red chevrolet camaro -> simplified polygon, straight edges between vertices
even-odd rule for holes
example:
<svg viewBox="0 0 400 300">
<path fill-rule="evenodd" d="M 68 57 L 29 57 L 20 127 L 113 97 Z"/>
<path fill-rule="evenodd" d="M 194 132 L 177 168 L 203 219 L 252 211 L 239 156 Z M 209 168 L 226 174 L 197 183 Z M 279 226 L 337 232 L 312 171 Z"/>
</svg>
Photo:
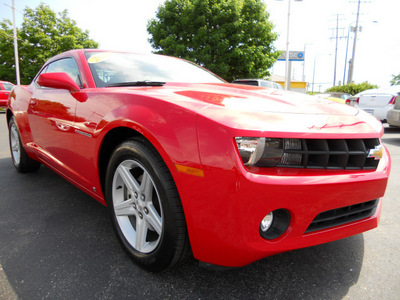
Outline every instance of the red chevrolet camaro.
<svg viewBox="0 0 400 300">
<path fill-rule="evenodd" d="M 117 236 L 134 261 L 147 270 L 160 271 L 181 264 L 190 253 L 203 264 L 231 267 L 242 266 L 274 254 L 344 238 L 377 227 L 390 169 L 390 156 L 380 140 L 383 133 L 382 124 L 371 116 L 350 106 L 301 94 L 260 87 L 229 84 L 208 71 L 184 60 L 156 55 L 143 55 L 95 50 L 73 50 L 56 56 L 45 63 L 29 87 L 15 87 L 9 98 L 7 116 L 11 152 L 14 165 L 19 172 L 35 171 L 44 164 L 108 207 Z"/>
</svg>

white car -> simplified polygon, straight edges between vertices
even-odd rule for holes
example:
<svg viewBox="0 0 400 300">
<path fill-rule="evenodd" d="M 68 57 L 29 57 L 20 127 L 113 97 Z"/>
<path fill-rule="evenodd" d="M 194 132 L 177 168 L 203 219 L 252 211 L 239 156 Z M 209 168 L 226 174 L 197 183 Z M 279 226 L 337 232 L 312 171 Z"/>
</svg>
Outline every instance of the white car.
<svg viewBox="0 0 400 300">
<path fill-rule="evenodd" d="M 278 83 L 272 81 L 260 79 L 237 79 L 232 82 L 232 83 L 237 84 L 249 85 L 266 87 L 269 88 L 279 89 L 283 89 L 283 87 Z"/>
<path fill-rule="evenodd" d="M 381 121 L 386 123 L 388 111 L 393 108 L 396 100 L 400 93 L 400 85 L 390 87 L 370 90 L 363 92 L 360 96 L 358 100 L 358 108 L 359 108 L 371 114 Z"/>
</svg>

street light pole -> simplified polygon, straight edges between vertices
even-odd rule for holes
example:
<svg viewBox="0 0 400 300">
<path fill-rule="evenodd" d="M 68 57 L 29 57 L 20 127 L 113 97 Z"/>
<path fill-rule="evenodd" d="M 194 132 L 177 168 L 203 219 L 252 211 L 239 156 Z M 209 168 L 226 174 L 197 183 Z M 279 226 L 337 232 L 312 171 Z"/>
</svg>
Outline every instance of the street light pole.
<svg viewBox="0 0 400 300">
<path fill-rule="evenodd" d="M 12 0 L 12 4 L 13 22 L 13 29 L 14 47 L 15 64 L 16 72 L 16 79 L 17 85 L 20 85 L 20 79 L 19 60 L 18 50 L 17 33 L 16 28 L 15 13 L 15 9 L 14 0 Z"/>
<path fill-rule="evenodd" d="M 314 88 L 315 74 L 316 63 L 317 55 L 316 55 L 314 59 L 313 75 L 312 86 L 312 93 L 314 92 Z"/>
<path fill-rule="evenodd" d="M 284 88 L 285 90 L 289 90 L 290 88 L 290 71 L 289 66 L 290 68 L 289 61 L 289 38 L 290 20 L 290 10 L 291 0 L 288 0 L 288 8 L 287 27 L 287 32 L 286 51 L 286 55 L 285 60 L 286 60 L 285 79 L 285 83 Z"/>
<path fill-rule="evenodd" d="M 339 14 L 337 14 L 336 27 L 336 41 L 335 52 L 334 69 L 334 73 L 333 86 L 336 86 L 336 74 L 337 58 L 338 41 L 339 37 L 338 39 L 339 21 Z"/>
<path fill-rule="evenodd" d="M 352 57 L 350 61 L 348 79 L 348 84 L 352 82 L 353 76 L 354 65 L 355 55 L 356 46 L 358 27 L 359 22 L 359 18 L 360 4 L 361 0 L 358 0 L 358 7 L 357 12 L 356 25 L 354 30 L 355 34 L 353 44 L 353 50 Z"/>
<path fill-rule="evenodd" d="M 285 80 L 285 85 L 284 89 L 287 90 L 291 89 L 290 88 L 290 71 L 291 65 L 289 62 L 289 54 L 290 56 L 289 47 L 289 41 L 290 21 L 290 12 L 291 0 L 288 0 L 288 8 L 287 27 L 287 32 L 286 51 L 286 57 L 285 61 L 286 61 Z M 293 0 L 299 2 L 304 0 Z"/>
<path fill-rule="evenodd" d="M 343 84 L 345 84 L 345 79 L 347 67 L 347 63 L 348 49 L 349 43 L 350 31 L 352 27 L 352 24 L 355 22 L 352 22 L 349 26 L 348 30 L 347 41 L 346 49 L 345 60 L 344 70 L 343 79 Z"/>
</svg>

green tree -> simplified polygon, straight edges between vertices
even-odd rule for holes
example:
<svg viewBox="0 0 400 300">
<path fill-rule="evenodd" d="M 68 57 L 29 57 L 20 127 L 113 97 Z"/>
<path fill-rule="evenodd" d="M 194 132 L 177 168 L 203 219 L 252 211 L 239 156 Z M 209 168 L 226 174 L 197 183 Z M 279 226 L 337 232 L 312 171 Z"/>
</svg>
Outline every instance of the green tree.
<svg viewBox="0 0 400 300">
<path fill-rule="evenodd" d="M 378 88 L 378 86 L 376 85 L 371 84 L 366 81 L 367 82 L 360 83 L 358 84 L 352 83 L 345 85 L 341 86 L 337 86 L 327 89 L 326 92 L 340 92 L 347 93 L 353 95 L 354 95 L 361 92 L 365 90 Z"/>
<path fill-rule="evenodd" d="M 57 14 L 46 5 L 42 3 L 35 9 L 26 7 L 24 11 L 24 17 L 22 27 L 17 29 L 21 84 L 29 84 L 40 68 L 49 58 L 57 54 L 71 49 L 94 48 L 98 48 L 98 43 L 90 39 L 88 31 L 84 31 L 76 26 L 76 22 L 68 17 L 67 9 Z M 14 60 L 13 36 L 11 22 L 8 20 L 3 20 L 0 24 L 0 79 L 15 82 L 16 80 Z"/>
<path fill-rule="evenodd" d="M 393 79 L 389 82 L 391 82 L 391 85 L 400 85 L 400 74 L 396 75 L 392 75 Z"/>
<path fill-rule="evenodd" d="M 269 74 L 268 70 L 281 54 L 274 48 L 273 43 L 277 38 L 277 34 L 273 32 L 273 24 L 268 20 L 269 14 L 266 10 L 266 6 L 262 0 L 168 0 L 159 7 L 155 18 L 148 21 L 147 30 L 152 36 L 149 40 L 156 53 L 174 56 L 190 60 L 212 71 L 228 81 L 239 78 L 262 78 Z"/>
<path fill-rule="evenodd" d="M 13 39 L 13 35 L 12 24 L 10 20 L 5 20 L 0 23 L 0 80 L 4 80 L 8 81 L 15 82 L 15 77 L 14 56 Z"/>
</svg>

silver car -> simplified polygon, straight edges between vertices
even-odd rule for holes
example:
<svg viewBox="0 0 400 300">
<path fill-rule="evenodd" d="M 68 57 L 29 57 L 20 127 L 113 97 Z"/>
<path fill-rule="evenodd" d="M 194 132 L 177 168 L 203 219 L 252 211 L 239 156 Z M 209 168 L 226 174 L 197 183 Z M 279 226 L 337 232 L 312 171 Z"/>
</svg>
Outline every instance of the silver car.
<svg viewBox="0 0 400 300">
<path fill-rule="evenodd" d="M 389 110 L 387 116 L 387 121 L 391 126 L 395 126 L 400 127 L 400 96 L 397 96 L 395 100 L 394 107 Z"/>
</svg>

